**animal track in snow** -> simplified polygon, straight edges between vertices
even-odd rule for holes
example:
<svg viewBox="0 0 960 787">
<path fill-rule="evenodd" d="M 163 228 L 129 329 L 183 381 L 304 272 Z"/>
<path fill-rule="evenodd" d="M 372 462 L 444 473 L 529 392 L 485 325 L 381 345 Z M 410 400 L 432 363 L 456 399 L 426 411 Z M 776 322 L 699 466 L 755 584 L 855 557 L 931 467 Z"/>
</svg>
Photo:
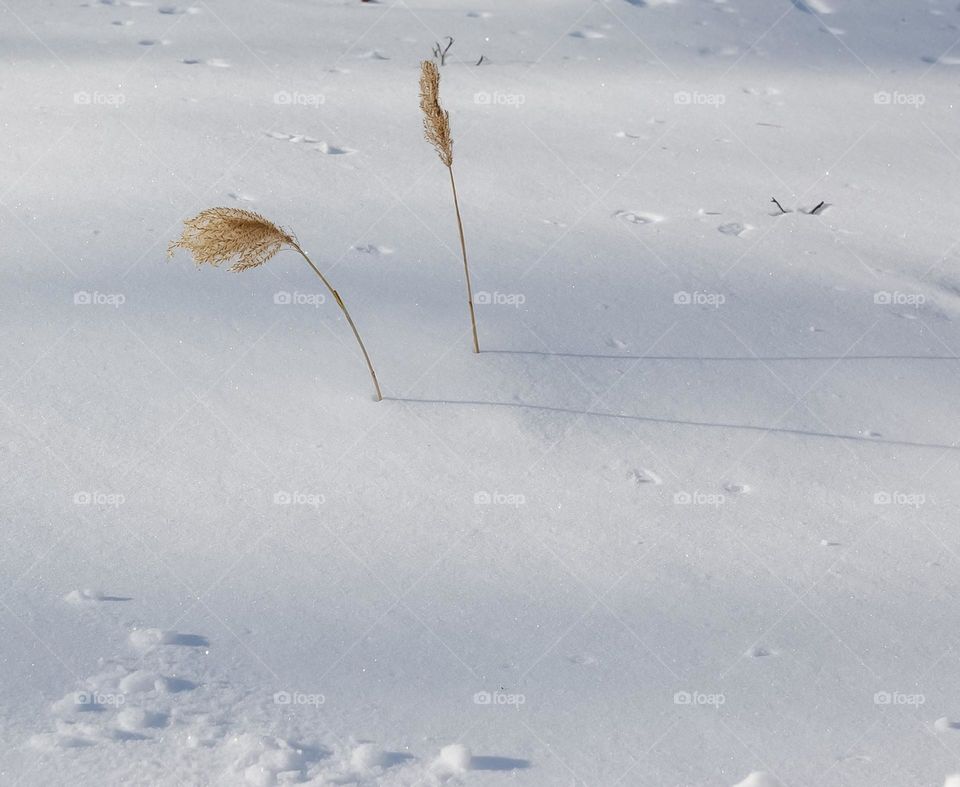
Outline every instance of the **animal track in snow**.
<svg viewBox="0 0 960 787">
<path fill-rule="evenodd" d="M 88 589 L 78 590 L 71 591 L 64 597 L 64 601 L 76 606 L 90 606 L 105 602 L 123 602 L 132 600 L 128 597 L 107 595 L 100 591 Z"/>
<path fill-rule="evenodd" d="M 649 485 L 659 486 L 663 483 L 662 478 L 653 472 L 643 468 L 639 468 L 628 471 L 627 478 L 633 482 L 636 486 L 641 487 Z"/>
<path fill-rule="evenodd" d="M 231 67 L 229 62 L 225 60 L 214 58 L 210 59 L 186 58 L 181 60 L 182 63 L 188 65 L 205 65 L 217 68 L 227 68 Z"/>
<path fill-rule="evenodd" d="M 779 655 L 777 651 L 768 648 L 759 644 L 749 648 L 745 655 L 751 658 L 765 658 Z"/>
<path fill-rule="evenodd" d="M 257 200 L 254 196 L 241 192 L 229 192 L 227 196 L 237 201 L 246 202 L 253 202 Z"/>
<path fill-rule="evenodd" d="M 774 777 L 768 773 L 756 771 L 749 774 L 746 779 L 733 786 L 736 787 L 783 787 L 782 783 Z"/>
<path fill-rule="evenodd" d="M 128 638 L 131 644 L 138 649 L 147 650 L 162 646 L 199 647 L 206 647 L 210 644 L 208 639 L 202 635 L 180 633 L 175 631 L 147 628 L 145 629 L 136 629 L 131 632 Z"/>
<path fill-rule="evenodd" d="M 639 225 L 656 224 L 664 221 L 666 218 L 660 215 L 648 212 L 619 210 L 613 215 L 624 222 L 630 224 Z"/>
<path fill-rule="evenodd" d="M 720 233 L 731 236 L 742 237 L 754 228 L 752 225 L 739 223 L 740 222 L 731 222 L 720 225 L 717 229 Z"/>
<path fill-rule="evenodd" d="M 389 56 L 383 54 L 377 50 L 368 50 L 355 56 L 359 59 L 377 60 L 380 61 L 390 60 Z"/>
<path fill-rule="evenodd" d="M 380 246 L 372 244 L 367 244 L 365 245 L 357 245 L 352 247 L 352 250 L 365 254 L 378 256 L 383 255 L 388 255 L 394 253 L 394 249 L 384 246 Z"/>
<path fill-rule="evenodd" d="M 931 64 L 934 64 L 950 66 L 956 66 L 960 65 L 960 57 L 952 56 L 924 56 L 921 61 Z"/>
<path fill-rule="evenodd" d="M 201 13 L 201 9 L 194 6 L 178 6 L 166 5 L 160 7 L 157 9 L 160 14 L 167 15 L 182 15 L 186 14 L 193 15 Z"/>
<path fill-rule="evenodd" d="M 833 13 L 833 9 L 823 0 L 789 0 L 801 12 L 813 15 L 823 14 L 828 15 Z"/>
<path fill-rule="evenodd" d="M 584 30 L 579 30 L 569 33 L 569 36 L 573 38 L 594 40 L 606 38 L 605 34 L 592 29 L 586 29 Z"/>
<path fill-rule="evenodd" d="M 722 485 L 722 488 L 727 492 L 734 495 L 743 495 L 750 494 L 753 488 L 746 484 L 741 483 L 727 482 Z"/>
<path fill-rule="evenodd" d="M 297 144 L 301 143 L 314 146 L 317 151 L 326 155 L 349 155 L 355 153 L 355 150 L 348 148 L 331 145 L 322 140 L 305 135 L 271 131 L 265 133 L 270 138 Z"/>
<path fill-rule="evenodd" d="M 935 730 L 939 732 L 950 732 L 955 733 L 960 732 L 960 721 L 956 721 L 952 720 L 947 717 L 938 718 L 934 724 Z"/>
</svg>

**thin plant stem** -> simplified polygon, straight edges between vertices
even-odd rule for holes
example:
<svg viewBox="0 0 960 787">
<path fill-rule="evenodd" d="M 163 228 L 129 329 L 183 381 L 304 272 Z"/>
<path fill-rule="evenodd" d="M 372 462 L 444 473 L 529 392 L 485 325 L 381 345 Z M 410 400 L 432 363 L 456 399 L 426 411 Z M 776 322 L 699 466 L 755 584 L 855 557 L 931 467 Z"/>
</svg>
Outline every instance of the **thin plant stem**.
<svg viewBox="0 0 960 787">
<path fill-rule="evenodd" d="M 480 352 L 471 281 L 468 264 L 463 227 L 459 206 L 455 181 L 451 164 L 448 168 L 452 190 L 464 266 L 470 316 L 472 329 L 474 353 Z"/>
<path fill-rule="evenodd" d="M 343 313 L 359 345 L 366 363 L 375 388 L 377 401 L 382 401 L 383 397 L 372 362 L 351 316 L 339 294 L 320 270 L 302 249 L 294 242 L 291 247 L 298 252 L 310 266 L 329 291 Z"/>
</svg>

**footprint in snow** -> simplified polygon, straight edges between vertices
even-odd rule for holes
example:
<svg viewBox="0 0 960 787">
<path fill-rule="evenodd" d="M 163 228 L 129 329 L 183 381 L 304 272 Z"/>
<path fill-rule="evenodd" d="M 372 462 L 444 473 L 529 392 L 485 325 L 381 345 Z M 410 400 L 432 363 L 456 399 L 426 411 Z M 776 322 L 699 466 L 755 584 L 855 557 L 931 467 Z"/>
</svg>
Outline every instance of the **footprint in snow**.
<svg viewBox="0 0 960 787">
<path fill-rule="evenodd" d="M 478 18 L 487 19 L 492 17 L 494 15 L 490 12 L 482 11 L 470 11 L 465 15 L 469 18 Z"/>
<path fill-rule="evenodd" d="M 372 244 L 368 244 L 366 245 L 361 245 L 353 246 L 352 250 L 365 254 L 377 256 L 384 255 L 388 255 L 394 253 L 394 249 L 384 246 L 380 246 Z"/>
<path fill-rule="evenodd" d="M 569 33 L 569 36 L 573 38 L 594 40 L 606 38 L 605 34 L 595 30 L 589 29 L 579 30 Z"/>
<path fill-rule="evenodd" d="M 186 58 L 181 60 L 182 63 L 188 65 L 205 65 L 216 68 L 229 68 L 231 67 L 229 62 L 225 60 L 216 58 L 210 59 Z"/>
<path fill-rule="evenodd" d="M 627 477 L 630 480 L 638 487 L 643 487 L 648 485 L 657 486 L 663 483 L 662 478 L 653 472 L 643 468 L 637 468 L 628 472 Z"/>
<path fill-rule="evenodd" d="M 742 237 L 754 228 L 752 225 L 735 222 L 731 222 L 720 225 L 717 229 L 721 233 L 729 236 Z"/>
<path fill-rule="evenodd" d="M 390 60 L 389 56 L 383 54 L 377 50 L 369 50 L 356 55 L 357 59 L 363 59 L 381 61 Z"/>
<path fill-rule="evenodd" d="M 751 658 L 765 658 L 779 655 L 777 651 L 768 648 L 762 645 L 755 645 L 748 650 L 745 655 Z"/>
<path fill-rule="evenodd" d="M 790 0 L 796 9 L 804 13 L 812 15 L 819 15 L 821 14 L 828 15 L 833 13 L 833 9 L 823 0 Z"/>
<path fill-rule="evenodd" d="M 934 724 L 935 730 L 939 732 L 954 732 L 952 733 L 960 732 L 960 721 L 952 720 L 946 717 L 938 718 Z"/>
<path fill-rule="evenodd" d="M 735 787 L 783 787 L 782 783 L 770 774 L 765 772 L 756 771 L 749 774 L 746 779 L 733 786 Z"/>
<path fill-rule="evenodd" d="M 723 484 L 722 488 L 727 492 L 733 495 L 744 495 L 752 493 L 752 487 L 743 483 L 728 482 Z"/>
<path fill-rule="evenodd" d="M 312 146 L 317 146 L 313 149 L 325 155 L 349 155 L 355 153 L 353 149 L 331 145 L 322 140 L 305 135 L 271 131 L 265 133 L 270 138 L 297 144 L 304 144 Z"/>
<path fill-rule="evenodd" d="M 628 224 L 639 225 L 657 224 L 664 221 L 665 217 L 658 214 L 648 212 L 619 210 L 613 216 Z"/>
<path fill-rule="evenodd" d="M 195 634 L 187 634 L 169 630 L 163 630 L 152 628 L 145 629 L 135 629 L 129 635 L 128 639 L 133 646 L 141 650 L 149 650 L 161 646 L 208 647 L 210 643 L 206 637 Z"/>
<path fill-rule="evenodd" d="M 241 192 L 230 192 L 226 195 L 230 198 L 236 201 L 247 202 L 253 202 L 257 200 L 254 196 Z"/>
<path fill-rule="evenodd" d="M 70 592 L 64 596 L 64 601 L 75 606 L 91 606 L 105 602 L 123 602 L 130 601 L 131 597 L 117 596 L 109 595 L 97 590 L 85 589 L 77 589 Z"/>
<path fill-rule="evenodd" d="M 592 666 L 598 664 L 597 659 L 591 655 L 587 654 L 575 654 L 567 657 L 567 661 L 573 664 L 585 666 Z"/>
<path fill-rule="evenodd" d="M 194 6 L 180 6 L 164 5 L 157 9 L 160 14 L 167 15 L 185 15 L 183 14 L 195 15 L 201 13 L 201 9 Z"/>
</svg>

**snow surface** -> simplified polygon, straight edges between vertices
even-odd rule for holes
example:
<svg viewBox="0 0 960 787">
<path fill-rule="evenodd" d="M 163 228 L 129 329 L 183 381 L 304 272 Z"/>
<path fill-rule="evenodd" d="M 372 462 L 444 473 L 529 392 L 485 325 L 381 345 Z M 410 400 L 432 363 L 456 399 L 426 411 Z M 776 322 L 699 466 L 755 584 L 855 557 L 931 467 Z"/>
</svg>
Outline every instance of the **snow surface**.
<svg viewBox="0 0 960 787">
<path fill-rule="evenodd" d="M 322 0 L 2 1 L 2 108 L 0 422 L 0 785 L 470 784 L 712 786 L 955 785 L 960 767 L 957 384 L 960 319 L 958 227 L 960 11 L 955 0 Z M 214 204 L 252 208 L 291 228 L 345 297 L 373 356 L 387 399 L 377 405 L 348 328 L 307 267 L 290 252 L 242 276 L 163 258 L 183 219 Z M 473 356 L 448 181 L 419 127 L 417 65 L 445 35 L 455 39 L 443 76 L 484 352 Z"/>
</svg>

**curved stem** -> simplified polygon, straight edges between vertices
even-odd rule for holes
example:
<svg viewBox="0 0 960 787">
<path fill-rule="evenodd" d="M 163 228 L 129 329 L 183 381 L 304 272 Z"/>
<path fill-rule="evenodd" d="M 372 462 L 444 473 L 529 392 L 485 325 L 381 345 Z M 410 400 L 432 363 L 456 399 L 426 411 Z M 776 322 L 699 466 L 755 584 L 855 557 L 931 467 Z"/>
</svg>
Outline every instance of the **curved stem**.
<svg viewBox="0 0 960 787">
<path fill-rule="evenodd" d="M 448 165 L 448 167 L 453 195 L 464 266 L 473 339 L 474 350 L 475 354 L 480 352 L 470 276 L 468 265 L 462 221 L 459 207 L 455 182 L 453 174 L 452 165 Z"/>
<path fill-rule="evenodd" d="M 291 243 L 292 248 L 298 252 L 310 266 L 329 291 L 344 315 L 359 345 L 366 363 L 375 388 L 377 401 L 382 401 L 383 397 L 372 362 L 356 327 L 344 303 L 339 294 L 324 275 L 297 243 Z"/>
</svg>

